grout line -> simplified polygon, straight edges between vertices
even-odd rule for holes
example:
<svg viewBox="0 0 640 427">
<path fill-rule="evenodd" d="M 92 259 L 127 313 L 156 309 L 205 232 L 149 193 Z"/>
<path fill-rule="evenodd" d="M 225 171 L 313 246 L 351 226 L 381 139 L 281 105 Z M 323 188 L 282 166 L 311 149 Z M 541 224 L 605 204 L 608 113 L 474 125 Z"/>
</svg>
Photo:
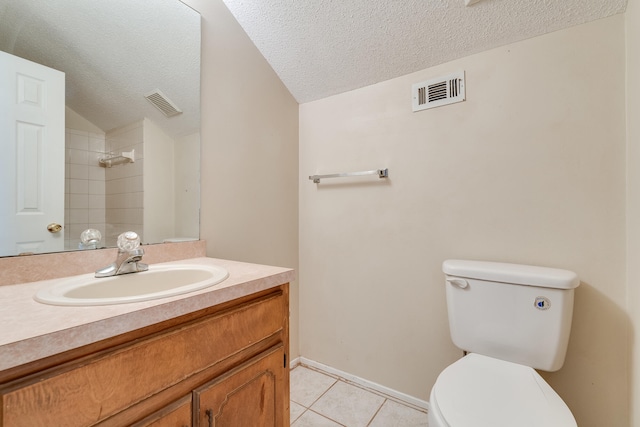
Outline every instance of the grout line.
<svg viewBox="0 0 640 427">
<path fill-rule="evenodd" d="M 311 403 L 308 407 L 292 400 L 290 400 L 305 409 L 296 419 L 291 422 L 292 425 L 303 417 L 305 413 L 310 411 L 317 415 L 329 420 L 343 427 L 347 427 L 342 424 L 328 415 L 320 413 L 311 408 L 330 391 L 334 387 L 340 382 L 360 389 L 383 398 L 384 399 L 373 415 L 365 426 L 370 426 L 379 414 L 385 404 L 390 401 L 420 412 L 427 414 L 428 409 L 403 400 L 398 397 L 386 394 L 382 391 L 372 388 L 367 387 L 366 384 L 362 384 L 339 375 L 333 372 L 329 372 L 325 371 L 320 367 L 308 365 L 299 359 L 295 359 L 296 363 L 290 365 L 290 371 L 298 367 L 302 367 L 334 379 L 334 382 Z"/>
<path fill-rule="evenodd" d="M 308 409 L 302 405 L 298 404 L 298 403 L 291 400 L 290 399 L 290 404 L 291 402 L 295 403 L 300 406 L 304 408 L 303 412 L 295 419 L 294 420 L 290 420 L 290 425 L 293 425 L 295 421 L 296 421 L 301 418 Z"/>
<path fill-rule="evenodd" d="M 339 426 L 346 427 L 341 423 L 334 419 L 324 414 L 317 412 L 311 408 L 317 402 L 326 394 L 337 384 L 340 382 L 346 383 L 341 378 L 334 375 L 330 375 L 320 370 L 311 368 L 299 363 L 294 367 L 303 367 L 322 374 L 332 378 L 335 380 L 322 394 L 307 407 L 301 404 L 290 399 L 293 402 L 305 408 L 305 410 L 296 420 L 300 419 L 306 412 L 310 411 L 339 425 Z M 373 419 L 373 418 L 366 424 L 369 425 Z M 383 406 L 381 405 L 376 412 L 376 415 L 380 408 Z M 293 424 L 293 422 L 290 423 Z"/>
<path fill-rule="evenodd" d="M 311 406 L 307 407 L 296 402 L 291 401 L 306 409 L 294 420 L 289 422 L 291 426 L 297 421 L 302 418 L 304 414 L 308 412 L 312 412 L 317 415 L 329 420 L 339 425 L 339 426 L 346 427 L 345 425 L 330 417 L 324 414 L 315 411 L 310 407 L 314 404 L 331 388 L 339 381 L 337 381 L 329 387 L 318 399 L 311 404 Z M 372 421 L 372 420 L 368 422 L 370 423 Z"/>
<path fill-rule="evenodd" d="M 300 403 L 290 399 L 292 401 L 301 406 L 305 408 L 305 411 L 303 413 L 307 410 L 311 410 L 311 407 L 326 394 L 329 390 L 335 386 L 339 380 L 339 378 L 337 378 L 331 375 L 327 375 L 335 380 L 323 393 L 308 406 L 306 406 Z M 306 366 L 299 364 L 295 366 L 298 367 L 305 367 L 306 369 Z M 323 372 L 317 370 L 313 370 L 315 371 L 324 374 Z M 316 414 L 318 412 L 312 411 Z M 337 421 L 333 420 L 331 420 L 335 422 Z M 302 416 L 301 414 L 299 418 Z"/>
<path fill-rule="evenodd" d="M 331 418 L 326 415 L 322 414 L 311 409 L 308 410 L 318 415 L 335 423 L 339 425 L 339 426 L 346 427 L 345 425 Z"/>
<path fill-rule="evenodd" d="M 339 380 L 337 380 L 326 389 L 314 402 L 312 402 L 308 409 L 312 409 L 310 408 L 316 403 L 332 388 L 337 384 Z"/>
<path fill-rule="evenodd" d="M 307 407 L 299 403 L 292 400 L 290 400 L 306 409 L 295 421 L 301 418 L 306 412 L 310 411 L 339 425 L 345 427 L 347 427 L 336 420 L 325 414 L 322 414 L 312 409 L 312 406 L 316 403 L 336 385 L 340 382 L 347 384 L 383 398 L 384 399 L 380 405 L 365 426 L 370 426 L 377 416 L 386 402 L 390 400 L 403 405 L 409 408 L 417 410 L 426 414 L 425 408 L 420 408 L 392 397 L 384 394 L 375 390 L 369 389 L 361 385 L 340 377 L 336 375 L 327 373 L 319 369 L 299 363 L 296 367 L 300 366 L 305 368 L 322 374 L 335 379 L 334 383 L 329 386 L 320 396 Z"/>
<path fill-rule="evenodd" d="M 385 399 L 377 410 L 367 424 L 367 427 L 370 426 L 370 425 L 379 413 L 384 405 L 389 399 L 385 398 Z"/>
<path fill-rule="evenodd" d="M 420 400 L 380 385 L 352 375 L 303 357 L 296 358 L 297 366 L 301 366 L 315 371 L 360 388 L 366 390 L 393 401 L 424 413 L 428 413 L 428 402 Z"/>
<path fill-rule="evenodd" d="M 389 395 L 381 391 L 374 389 L 340 376 L 336 374 L 327 372 L 318 367 L 307 365 L 303 362 L 299 362 L 298 366 L 306 368 L 325 375 L 353 386 L 372 393 L 384 398 L 424 413 L 428 413 L 428 409 L 403 400 L 397 397 Z"/>
<path fill-rule="evenodd" d="M 292 401 L 307 409 L 309 409 L 333 387 L 340 379 L 332 375 L 327 375 L 335 380 L 318 398 L 311 403 L 308 407 L 304 405 L 303 404 L 290 399 Z M 312 369 L 310 370 L 312 370 L 322 374 L 324 374 L 325 373 L 318 370 Z M 305 367 L 306 369 L 306 366 L 300 364 L 296 367 Z"/>
</svg>

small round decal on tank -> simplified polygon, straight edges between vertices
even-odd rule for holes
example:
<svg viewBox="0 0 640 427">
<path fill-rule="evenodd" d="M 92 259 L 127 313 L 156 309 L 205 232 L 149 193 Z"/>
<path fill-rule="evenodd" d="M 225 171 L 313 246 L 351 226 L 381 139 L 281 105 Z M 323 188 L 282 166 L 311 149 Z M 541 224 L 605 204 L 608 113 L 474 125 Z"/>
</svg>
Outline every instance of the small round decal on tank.
<svg viewBox="0 0 640 427">
<path fill-rule="evenodd" d="M 550 300 L 548 298 L 539 296 L 535 300 L 534 305 L 537 309 L 542 310 L 546 310 L 550 308 L 551 304 Z"/>
</svg>

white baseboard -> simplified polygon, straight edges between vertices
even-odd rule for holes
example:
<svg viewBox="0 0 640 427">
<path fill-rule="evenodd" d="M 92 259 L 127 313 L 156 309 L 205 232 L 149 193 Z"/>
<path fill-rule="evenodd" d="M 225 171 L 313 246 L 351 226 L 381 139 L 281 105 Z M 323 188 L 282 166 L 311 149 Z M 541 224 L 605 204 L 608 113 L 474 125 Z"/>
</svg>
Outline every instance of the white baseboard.
<svg viewBox="0 0 640 427">
<path fill-rule="evenodd" d="M 429 402 L 406 394 L 342 371 L 312 360 L 302 357 L 294 358 L 290 363 L 290 370 L 300 365 L 307 367 L 337 378 L 369 390 L 405 404 L 411 405 L 418 409 L 428 411 L 429 407 Z"/>
<path fill-rule="evenodd" d="M 293 369 L 301 364 L 300 361 L 301 358 L 299 357 L 296 358 L 290 361 L 289 366 L 290 370 Z"/>
</svg>

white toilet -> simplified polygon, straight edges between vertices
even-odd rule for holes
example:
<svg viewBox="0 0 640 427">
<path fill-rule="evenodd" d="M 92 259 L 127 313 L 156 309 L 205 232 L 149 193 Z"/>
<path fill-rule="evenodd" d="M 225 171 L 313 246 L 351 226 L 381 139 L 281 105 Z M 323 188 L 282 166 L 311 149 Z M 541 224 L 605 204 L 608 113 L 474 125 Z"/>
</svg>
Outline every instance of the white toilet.
<svg viewBox="0 0 640 427">
<path fill-rule="evenodd" d="M 443 270 L 446 275 L 446 294 L 451 335 L 454 345 L 470 353 L 446 368 L 439 376 L 430 394 L 429 427 L 575 427 L 577 424 L 570 410 L 560 397 L 535 370 L 558 371 L 564 362 L 571 326 L 575 288 L 580 284 L 576 274 L 566 270 L 511 264 L 474 261 L 448 260 L 443 263 Z"/>
</svg>

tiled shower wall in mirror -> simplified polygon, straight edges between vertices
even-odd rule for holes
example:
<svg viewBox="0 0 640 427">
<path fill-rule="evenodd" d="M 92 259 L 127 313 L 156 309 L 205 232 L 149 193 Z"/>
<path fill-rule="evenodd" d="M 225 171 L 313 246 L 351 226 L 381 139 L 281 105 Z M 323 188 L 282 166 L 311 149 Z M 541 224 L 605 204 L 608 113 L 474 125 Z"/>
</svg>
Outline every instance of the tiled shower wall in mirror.
<svg viewBox="0 0 640 427">
<path fill-rule="evenodd" d="M 65 137 L 66 158 L 65 171 L 65 249 L 69 250 L 78 249 L 81 232 L 88 228 L 98 229 L 104 236 L 106 229 L 105 188 L 105 168 L 100 166 L 99 158 L 104 156 L 105 148 L 105 135 L 66 128 Z"/>
<path fill-rule="evenodd" d="M 122 232 L 128 230 L 136 231 L 142 238 L 143 232 L 143 163 L 142 121 L 113 131 L 107 135 L 66 128 L 65 138 L 66 157 L 65 170 L 65 250 L 79 249 L 80 235 L 86 228 L 94 228 L 99 230 L 104 238 L 100 246 L 115 246 L 117 237 Z M 100 164 L 100 159 L 108 155 L 130 150 L 135 149 L 136 162 L 120 164 L 109 167 Z"/>
<path fill-rule="evenodd" d="M 144 243 L 143 215 L 144 211 L 143 206 L 144 199 L 143 176 L 144 154 L 144 121 L 139 121 L 122 127 L 108 131 L 106 135 L 106 150 L 112 155 L 117 156 L 123 152 L 134 151 L 135 162 L 118 164 L 105 169 L 106 230 L 104 240 L 107 246 L 115 246 L 119 234 L 127 230 L 136 231 Z"/>
</svg>

